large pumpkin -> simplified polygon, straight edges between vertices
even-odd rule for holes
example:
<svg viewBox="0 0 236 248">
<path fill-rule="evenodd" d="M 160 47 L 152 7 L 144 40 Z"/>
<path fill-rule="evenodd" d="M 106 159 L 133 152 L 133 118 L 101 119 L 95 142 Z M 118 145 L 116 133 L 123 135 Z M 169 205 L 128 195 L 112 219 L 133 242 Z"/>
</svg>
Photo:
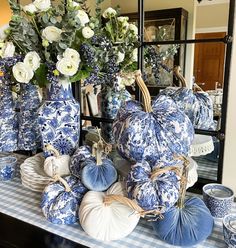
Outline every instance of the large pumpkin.
<svg viewBox="0 0 236 248">
<path fill-rule="evenodd" d="M 136 201 L 139 206 L 145 210 L 161 209 L 161 213 L 168 211 L 177 201 L 179 197 L 179 189 L 180 185 L 179 181 L 180 177 L 175 173 L 178 172 L 178 168 L 174 167 L 168 168 L 156 168 L 153 172 L 150 166 L 145 160 L 141 163 L 137 163 L 131 167 L 131 171 L 129 173 L 127 177 L 126 185 L 129 198 Z"/>
<path fill-rule="evenodd" d="M 188 172 L 187 165 L 189 163 L 185 158 L 184 167 L 184 180 L 182 180 L 180 192 L 180 198 L 177 205 L 173 207 L 168 211 L 163 214 L 163 218 L 156 220 L 152 222 L 153 229 L 158 237 L 163 240 L 170 244 L 180 246 L 190 246 L 195 245 L 201 242 L 207 238 L 211 233 L 213 228 L 214 222 L 213 218 L 210 212 L 202 200 L 196 197 L 193 197 L 184 201 L 186 190 Z"/>
<path fill-rule="evenodd" d="M 118 202 L 114 202 L 108 206 L 104 202 L 106 195 L 117 195 L 126 196 L 125 187 L 123 183 L 117 182 L 109 188 L 107 192 L 100 192 L 90 191 L 86 193 L 82 201 L 79 209 L 79 213 L 80 223 L 85 232 L 92 237 L 96 239 L 104 241 L 117 240 L 123 238 L 132 232 L 138 223 L 140 216 L 134 212 L 134 210 L 128 206 Z"/>
<path fill-rule="evenodd" d="M 42 197 L 41 201 L 41 205 L 42 211 L 47 220 L 55 224 L 71 224 L 75 223 L 78 219 L 77 210 L 80 203 L 84 194 L 88 191 L 86 187 L 79 181 L 79 179 L 73 176 L 69 176 L 62 179 L 61 177 L 57 177 L 58 182 L 54 182 L 45 187 Z"/>
<path fill-rule="evenodd" d="M 179 108 L 181 110 L 188 116 L 192 123 L 195 128 L 202 129 L 206 129 L 213 128 L 214 124 L 213 117 L 213 104 L 212 100 L 209 95 L 209 94 L 203 91 L 199 91 L 195 92 L 191 89 L 186 88 L 186 81 L 182 76 L 179 71 L 179 67 L 176 67 L 174 71 L 175 75 L 179 78 L 183 86 L 179 88 L 175 87 L 168 87 L 162 91 L 159 95 L 167 95 L 171 97 L 175 102 Z"/>
<path fill-rule="evenodd" d="M 187 155 L 194 136 L 194 129 L 188 117 L 181 111 L 170 97 L 163 95 L 156 98 L 151 107 L 151 100 L 150 95 L 141 77 L 140 72 L 136 72 L 136 80 L 144 95 L 144 109 L 142 104 L 136 101 L 128 101 L 123 104 L 118 112 L 117 116 L 114 121 L 113 128 L 113 132 L 117 145 L 117 149 L 121 156 L 132 161 L 141 162 L 139 161 L 146 160 L 153 166 L 161 161 L 166 165 L 170 165 L 173 160 L 174 154 L 178 154 Z"/>
</svg>

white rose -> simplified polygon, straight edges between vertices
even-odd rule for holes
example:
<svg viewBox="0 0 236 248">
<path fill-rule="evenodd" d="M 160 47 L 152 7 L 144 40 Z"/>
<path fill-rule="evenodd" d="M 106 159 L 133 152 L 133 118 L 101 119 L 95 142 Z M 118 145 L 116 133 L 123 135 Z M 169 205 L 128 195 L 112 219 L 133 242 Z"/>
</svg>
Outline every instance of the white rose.
<svg viewBox="0 0 236 248">
<path fill-rule="evenodd" d="M 124 61 L 125 55 L 124 53 L 118 52 L 118 57 L 117 62 L 118 64 Z"/>
<path fill-rule="evenodd" d="M 121 16 L 117 18 L 118 21 L 122 23 L 124 23 L 128 22 L 129 18 L 130 17 Z"/>
<path fill-rule="evenodd" d="M 78 69 L 78 64 L 73 61 L 73 60 L 67 58 L 63 58 L 57 62 L 56 67 L 58 71 L 62 74 L 66 76 L 72 76 L 76 74 Z"/>
<path fill-rule="evenodd" d="M 61 36 L 62 30 L 54 26 L 49 26 L 45 28 L 42 32 L 42 37 L 47 40 L 51 43 L 54 42 L 58 42 L 61 38 Z"/>
<path fill-rule="evenodd" d="M 135 48 L 132 53 L 131 61 L 133 62 L 137 62 L 138 60 L 138 50 L 139 49 Z"/>
<path fill-rule="evenodd" d="M 33 3 L 30 3 L 30 4 L 23 6 L 23 11 L 25 12 L 29 12 L 30 14 L 34 14 L 37 10 L 37 9 Z"/>
<path fill-rule="evenodd" d="M 78 66 L 81 60 L 80 57 L 80 55 L 76 50 L 69 48 L 67 48 L 63 54 L 63 57 L 69 59 L 73 61 L 74 61 Z M 60 61 L 62 58 L 59 58 Z"/>
<path fill-rule="evenodd" d="M 34 52 L 28 52 L 25 57 L 24 60 L 24 64 L 25 64 L 34 71 L 38 69 L 40 65 L 40 60 L 41 60 L 38 54 L 39 53 L 32 51 Z"/>
<path fill-rule="evenodd" d="M 81 25 L 82 26 L 86 26 L 84 25 L 90 22 L 88 21 L 90 21 L 88 16 L 86 12 L 82 10 L 78 10 L 77 17 L 79 18 Z"/>
<path fill-rule="evenodd" d="M 1 50 L 1 56 L 2 58 L 13 57 L 15 52 L 15 47 L 13 43 L 11 42 L 6 42 L 3 46 Z"/>
<path fill-rule="evenodd" d="M 49 0 L 35 0 L 33 3 L 34 6 L 40 11 L 47 11 L 51 6 L 51 1 Z"/>
<path fill-rule="evenodd" d="M 13 67 L 13 75 L 18 82 L 23 83 L 27 83 L 33 78 L 34 74 L 32 69 L 22 62 L 20 62 L 16 63 Z"/>
<path fill-rule="evenodd" d="M 89 27 L 84 27 L 82 30 L 82 34 L 84 38 L 88 39 L 92 37 L 93 37 L 94 33 L 94 31 Z"/>
<path fill-rule="evenodd" d="M 116 16 L 117 14 L 116 10 L 110 7 L 108 8 L 104 11 L 102 15 L 104 18 L 108 18 Z"/>
<path fill-rule="evenodd" d="M 129 30 L 134 31 L 132 32 L 136 35 L 138 35 L 138 30 L 137 26 L 133 24 L 129 24 Z"/>
</svg>

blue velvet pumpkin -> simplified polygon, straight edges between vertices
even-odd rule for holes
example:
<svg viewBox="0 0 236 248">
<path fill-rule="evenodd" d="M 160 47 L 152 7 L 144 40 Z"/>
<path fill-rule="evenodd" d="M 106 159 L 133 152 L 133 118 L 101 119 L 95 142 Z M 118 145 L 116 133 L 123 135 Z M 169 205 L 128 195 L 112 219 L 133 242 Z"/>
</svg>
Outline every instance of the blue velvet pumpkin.
<svg viewBox="0 0 236 248">
<path fill-rule="evenodd" d="M 177 201 L 179 197 L 179 191 L 180 187 L 179 178 L 174 171 L 168 171 L 160 174 L 152 179 L 152 170 L 148 162 L 144 161 L 141 163 L 137 163 L 131 167 L 131 171 L 129 173 L 127 177 L 126 186 L 129 198 L 136 201 L 139 206 L 145 210 L 161 209 L 162 213 L 169 210 Z"/>
<path fill-rule="evenodd" d="M 45 187 L 44 191 L 42 195 L 41 203 L 40 207 L 41 207 L 43 213 L 47 220 L 55 224 L 72 224 L 78 221 L 78 216 L 77 211 L 82 199 L 84 195 L 88 190 L 80 181 L 79 179 L 73 176 L 68 176 L 63 179 L 60 178 L 61 182 L 54 182 Z"/>
<path fill-rule="evenodd" d="M 194 129 L 188 117 L 181 111 L 170 97 L 163 95 L 161 95 L 154 100 L 152 104 L 152 112 L 145 112 L 141 103 L 134 101 L 128 101 L 123 104 L 118 112 L 117 116 L 114 121 L 113 128 L 113 132 L 117 145 L 117 150 L 121 156 L 132 161 L 139 162 L 143 160 L 148 161 L 152 167 L 153 166 L 161 162 L 165 165 L 170 165 L 177 162 L 173 160 L 175 154 L 187 155 L 194 136 Z"/>
<path fill-rule="evenodd" d="M 104 191 L 108 189 L 117 179 L 117 172 L 111 160 L 107 158 L 103 158 L 100 164 L 97 164 L 96 160 L 90 159 L 86 159 L 82 164 L 81 179 L 83 183 L 89 190 L 98 191 Z"/>
<path fill-rule="evenodd" d="M 195 245 L 201 242 L 207 238 L 212 232 L 214 221 L 212 216 L 208 209 L 202 200 L 196 197 L 194 197 L 186 200 L 183 208 L 172 207 L 168 212 L 162 214 L 164 218 L 156 221 L 151 222 L 154 230 L 156 234 L 160 239 L 165 241 L 170 244 L 178 246 L 190 246 Z"/>
</svg>

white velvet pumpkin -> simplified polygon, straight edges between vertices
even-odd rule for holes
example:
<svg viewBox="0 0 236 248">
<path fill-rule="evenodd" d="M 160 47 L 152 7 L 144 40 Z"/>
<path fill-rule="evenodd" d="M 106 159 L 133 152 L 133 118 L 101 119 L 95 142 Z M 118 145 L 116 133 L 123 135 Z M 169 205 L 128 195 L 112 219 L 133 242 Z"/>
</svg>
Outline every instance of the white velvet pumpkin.
<svg viewBox="0 0 236 248">
<path fill-rule="evenodd" d="M 66 176 L 70 174 L 69 166 L 70 164 L 70 156 L 68 155 L 60 155 L 59 153 L 53 146 L 49 145 L 45 148 L 49 151 L 53 152 L 54 156 L 47 157 L 44 162 L 44 170 L 45 172 L 48 176 L 53 177 L 56 175 L 62 176 Z"/>
<path fill-rule="evenodd" d="M 122 182 L 117 182 L 110 187 L 106 192 L 100 192 L 90 191 L 85 194 L 81 203 L 79 210 L 79 215 L 80 223 L 85 232 L 92 237 L 98 240 L 106 241 L 117 240 L 123 238 L 132 232 L 136 226 L 140 218 L 140 215 L 135 213 L 133 209 L 125 205 L 118 202 L 114 202 L 107 206 L 104 202 L 104 197 L 111 194 L 118 195 L 126 196 L 125 186 Z"/>
</svg>

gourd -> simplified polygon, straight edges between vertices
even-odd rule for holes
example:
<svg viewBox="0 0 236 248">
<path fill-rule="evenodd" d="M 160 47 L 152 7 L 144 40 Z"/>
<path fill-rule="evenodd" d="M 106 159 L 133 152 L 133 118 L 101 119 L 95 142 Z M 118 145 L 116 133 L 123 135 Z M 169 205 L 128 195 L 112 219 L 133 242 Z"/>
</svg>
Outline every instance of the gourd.
<svg viewBox="0 0 236 248">
<path fill-rule="evenodd" d="M 47 175 L 51 177 L 52 177 L 56 176 L 54 175 L 65 176 L 70 174 L 69 166 L 70 162 L 70 156 L 68 155 L 60 155 L 58 151 L 51 145 L 47 145 L 46 148 L 47 151 L 51 151 L 53 154 L 53 156 L 47 157 L 44 162 L 44 170 Z"/>
<path fill-rule="evenodd" d="M 80 225 L 87 234 L 95 239 L 105 241 L 117 240 L 123 238 L 131 233 L 138 223 L 140 216 L 143 217 L 148 213 L 144 211 L 132 201 L 126 197 L 125 185 L 121 182 L 117 182 L 110 187 L 106 192 L 100 192 L 90 191 L 85 194 L 82 201 L 79 210 Z M 159 211 L 152 211 L 153 214 L 159 214 Z"/>
<path fill-rule="evenodd" d="M 165 165 L 169 165 L 172 163 L 174 154 L 187 155 L 194 136 L 194 129 L 188 117 L 181 111 L 170 97 L 163 95 L 156 98 L 151 107 L 151 98 L 146 86 L 141 77 L 140 70 L 136 74 L 136 80 L 144 96 L 144 110 L 140 103 L 136 101 L 128 101 L 123 104 L 118 112 L 113 124 L 113 132 L 117 145 L 117 150 L 121 156 L 132 161 L 139 162 L 143 160 L 147 161 L 152 166 L 161 162 Z"/>
<path fill-rule="evenodd" d="M 112 161 L 110 159 L 102 157 L 102 153 L 104 150 L 103 142 L 100 140 L 99 142 L 94 144 L 93 147 L 93 156 L 97 158 L 95 160 L 90 158 L 86 159 L 85 160 L 81 165 L 81 179 L 83 183 L 88 189 L 96 191 L 103 191 L 108 189 L 117 179 L 117 172 Z"/>
<path fill-rule="evenodd" d="M 63 179 L 59 176 L 55 176 L 54 178 L 57 182 L 53 182 L 46 186 L 42 195 L 40 207 L 41 207 L 43 213 L 47 220 L 55 224 L 71 224 L 75 223 L 78 219 L 78 207 L 85 193 L 89 190 L 81 183 L 79 179 L 73 176 L 68 176 Z"/>
<path fill-rule="evenodd" d="M 204 92 L 199 86 L 197 86 L 200 91 L 193 92 L 193 90 L 186 87 L 186 81 L 184 77 L 180 73 L 180 67 L 178 66 L 174 68 L 174 73 L 179 80 L 180 78 L 181 84 L 181 88 L 168 87 L 161 91 L 160 95 L 167 95 L 171 97 L 175 102 L 179 108 L 181 110 L 188 116 L 192 123 L 195 128 L 202 129 L 206 129 L 213 128 L 213 104 L 211 99 L 208 93 Z"/>
<path fill-rule="evenodd" d="M 188 162 L 185 158 L 184 167 L 184 171 L 183 175 L 186 180 L 182 180 L 181 188 L 180 193 L 180 198 L 177 207 L 173 207 L 167 212 L 163 214 L 163 218 L 155 221 L 151 222 L 154 230 L 156 234 L 160 239 L 165 241 L 170 244 L 178 246 L 190 246 L 195 245 L 201 242 L 207 238 L 211 233 L 213 228 L 214 222 L 213 218 L 210 212 L 204 203 L 200 198 L 194 197 L 188 199 L 184 201 L 186 191 L 187 175 L 187 170 Z"/>
<path fill-rule="evenodd" d="M 139 206 L 145 210 L 161 209 L 161 213 L 168 211 L 177 201 L 179 197 L 179 186 L 180 188 L 179 179 L 180 171 L 178 167 L 165 167 L 161 168 L 156 167 L 155 170 L 152 170 L 148 162 L 144 161 L 132 166 L 130 171 L 127 177 L 126 186 L 129 198 L 136 201 Z"/>
<path fill-rule="evenodd" d="M 81 146 L 78 148 L 77 149 L 73 155 L 72 154 L 70 165 L 70 172 L 75 176 L 80 178 L 81 168 L 81 164 L 88 158 L 92 158 L 91 149 L 88 145 L 83 145 L 85 146 Z"/>
</svg>

